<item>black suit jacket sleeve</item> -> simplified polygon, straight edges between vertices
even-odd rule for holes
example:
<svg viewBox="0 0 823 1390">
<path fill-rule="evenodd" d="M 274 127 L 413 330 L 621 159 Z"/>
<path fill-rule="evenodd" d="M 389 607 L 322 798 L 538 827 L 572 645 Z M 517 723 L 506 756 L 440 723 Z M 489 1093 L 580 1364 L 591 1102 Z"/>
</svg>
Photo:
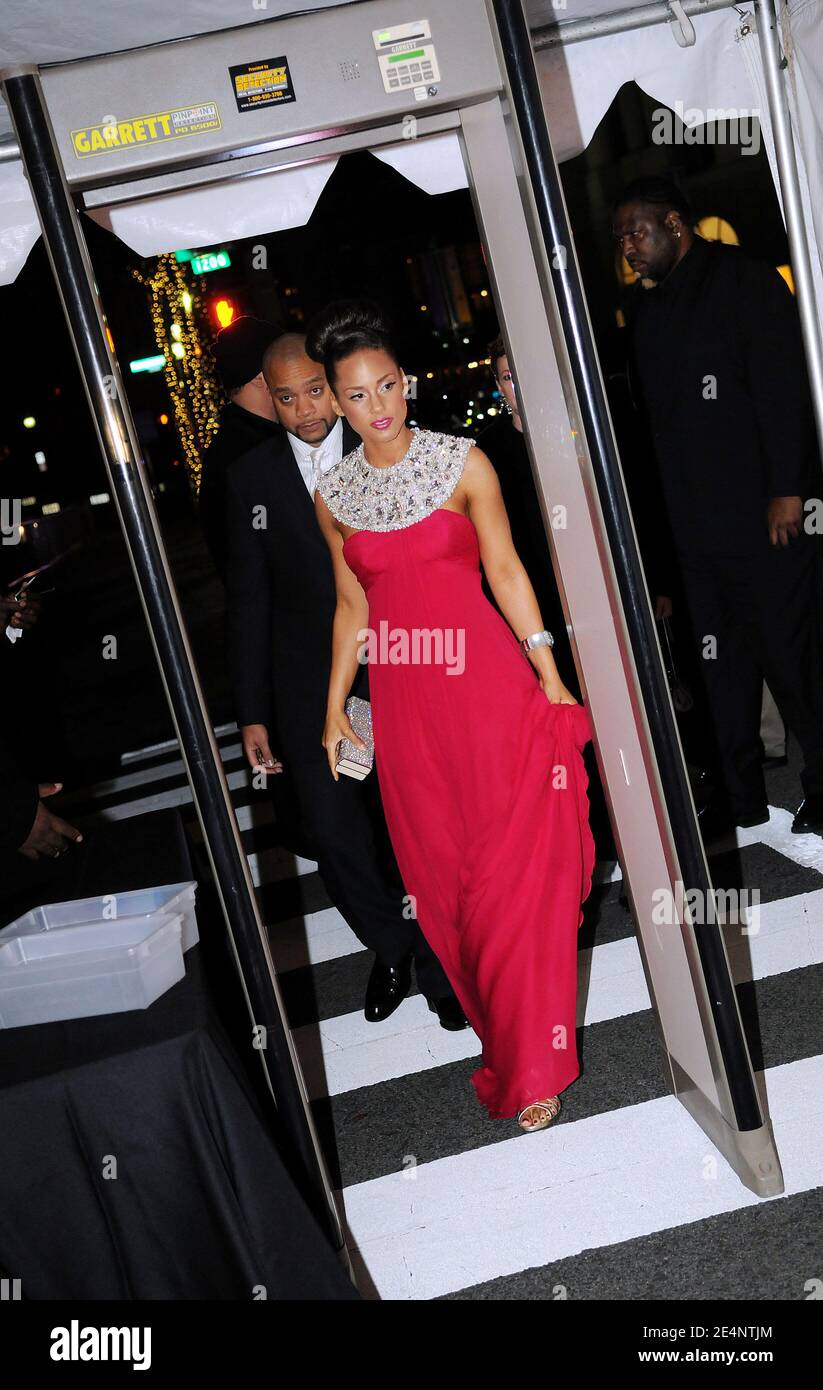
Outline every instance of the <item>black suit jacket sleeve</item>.
<svg viewBox="0 0 823 1390">
<path fill-rule="evenodd" d="M 227 638 L 229 665 L 237 718 L 240 725 L 263 724 L 270 728 L 273 716 L 271 674 L 272 646 L 271 611 L 272 607 L 271 576 L 261 538 L 262 532 L 254 526 L 254 505 L 247 500 L 229 474 L 225 490 L 227 549 L 226 581 L 228 593 Z"/>
<path fill-rule="evenodd" d="M 11 650 L 3 634 L 5 622 L 0 625 L 0 722 L 0 851 L 16 851 L 25 842 L 32 828 L 38 809 L 39 793 L 36 778 L 27 775 L 27 769 L 20 758 L 20 746 L 13 732 L 17 722 L 17 702 L 21 695 L 16 683 L 17 653 Z"/>
<path fill-rule="evenodd" d="M 221 579 L 226 583 L 227 549 L 225 531 L 226 485 L 225 473 L 220 471 L 207 452 L 204 458 L 197 506 L 199 519 L 210 554 Z"/>
<path fill-rule="evenodd" d="M 740 330 L 743 336 L 743 351 L 749 389 L 754 402 L 759 435 L 766 463 L 770 496 L 806 496 L 812 481 L 815 443 L 809 388 L 798 315 L 793 295 L 779 273 L 766 263 L 739 257 Z"/>
<path fill-rule="evenodd" d="M 38 786 L 35 782 L 18 776 L 7 767 L 0 767 L 0 850 L 17 850 L 26 840 L 33 826 L 37 813 L 39 798 Z"/>
<path fill-rule="evenodd" d="M 645 412 L 636 385 L 637 375 L 630 343 L 626 375 L 614 374 L 607 379 L 608 399 L 618 445 L 627 494 L 634 522 L 645 575 L 653 602 L 657 595 L 671 596 L 675 583 L 674 545 Z"/>
</svg>

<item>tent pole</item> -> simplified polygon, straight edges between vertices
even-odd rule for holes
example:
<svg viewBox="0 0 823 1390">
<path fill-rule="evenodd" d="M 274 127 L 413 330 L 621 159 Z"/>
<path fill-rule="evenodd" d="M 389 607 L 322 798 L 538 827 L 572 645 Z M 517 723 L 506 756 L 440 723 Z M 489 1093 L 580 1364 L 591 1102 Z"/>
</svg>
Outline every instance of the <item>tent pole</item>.
<svg viewBox="0 0 823 1390">
<path fill-rule="evenodd" d="M 788 98 L 781 72 L 782 56 L 778 39 L 779 18 L 776 0 L 758 0 L 758 34 L 765 81 L 794 279 L 820 448 L 823 455 L 823 350 L 799 179 Z"/>
<path fill-rule="evenodd" d="M 221 761 L 188 640 L 118 363 L 107 343 L 104 314 L 77 209 L 67 188 L 36 67 L 5 69 L 0 80 L 10 110 L 55 281 L 62 302 L 150 634 L 187 771 L 250 1016 L 253 1045 L 258 1052 L 277 1111 L 284 1163 L 337 1250 L 345 1244 L 279 990 L 267 937 L 259 912 Z"/>
<path fill-rule="evenodd" d="M 655 3 L 643 4 L 614 13 L 538 26 L 531 29 L 533 47 L 537 51 L 565 46 L 567 44 L 672 22 L 673 16 L 666 0 L 655 0 Z M 683 9 L 687 16 L 692 17 L 732 7 L 742 0 L 682 0 Z M 558 17 L 562 14 L 562 6 L 557 5 Z"/>
</svg>

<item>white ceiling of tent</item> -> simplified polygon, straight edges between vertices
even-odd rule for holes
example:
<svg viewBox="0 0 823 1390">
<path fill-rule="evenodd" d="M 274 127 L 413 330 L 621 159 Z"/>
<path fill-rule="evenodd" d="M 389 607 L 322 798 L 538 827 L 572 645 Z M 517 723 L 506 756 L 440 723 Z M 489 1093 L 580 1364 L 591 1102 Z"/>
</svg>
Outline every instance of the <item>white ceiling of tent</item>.
<svg viewBox="0 0 823 1390">
<path fill-rule="evenodd" d="M 341 0 L 177 0 L 171 5 L 168 0 L 107 0 L 104 5 L 98 0 L 3 0 L 0 16 L 0 68 L 19 63 L 55 63 L 280 17 L 298 11 L 328 8 Z M 548 0 L 526 0 L 530 21 L 533 26 L 618 11 L 636 5 L 639 0 L 565 0 L 561 7 Z M 5 105 L 0 102 L 0 138 L 9 135 L 11 127 Z M 428 9 L 436 10 L 437 0 L 427 0 Z"/>
</svg>

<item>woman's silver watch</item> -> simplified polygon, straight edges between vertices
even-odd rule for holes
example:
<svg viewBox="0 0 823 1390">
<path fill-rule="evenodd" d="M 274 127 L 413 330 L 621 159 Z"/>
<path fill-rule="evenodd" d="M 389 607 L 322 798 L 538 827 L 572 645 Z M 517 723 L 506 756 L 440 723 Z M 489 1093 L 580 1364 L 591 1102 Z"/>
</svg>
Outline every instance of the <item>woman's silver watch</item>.
<svg viewBox="0 0 823 1390">
<path fill-rule="evenodd" d="M 554 639 L 551 633 L 546 630 L 544 630 L 521 640 L 520 644 L 523 652 L 527 655 L 536 648 L 542 646 L 554 647 Z"/>
</svg>

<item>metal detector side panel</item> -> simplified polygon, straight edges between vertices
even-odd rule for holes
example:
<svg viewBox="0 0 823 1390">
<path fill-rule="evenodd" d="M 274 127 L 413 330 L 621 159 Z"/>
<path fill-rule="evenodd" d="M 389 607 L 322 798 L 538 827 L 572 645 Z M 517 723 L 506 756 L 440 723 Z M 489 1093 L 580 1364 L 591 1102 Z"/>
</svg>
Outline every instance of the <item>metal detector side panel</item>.
<svg viewBox="0 0 823 1390">
<path fill-rule="evenodd" d="M 500 90 L 500 73 L 482 0 L 369 0 L 358 3 L 42 69 L 42 80 L 56 140 L 69 186 L 81 189 L 193 163 L 209 162 L 266 146 L 290 145 L 365 125 L 377 125 L 408 116 L 410 134 L 414 133 L 413 117 L 467 104 Z"/>
</svg>

